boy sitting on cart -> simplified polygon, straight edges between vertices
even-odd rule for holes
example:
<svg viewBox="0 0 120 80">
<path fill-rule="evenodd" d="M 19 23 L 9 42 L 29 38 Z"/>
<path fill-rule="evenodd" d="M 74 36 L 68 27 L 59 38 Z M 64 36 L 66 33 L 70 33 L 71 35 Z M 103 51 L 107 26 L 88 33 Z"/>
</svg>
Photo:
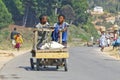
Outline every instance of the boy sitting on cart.
<svg viewBox="0 0 120 80">
<path fill-rule="evenodd" d="M 59 15 L 58 18 L 58 22 L 54 24 L 54 30 L 52 34 L 52 40 L 63 44 L 66 48 L 67 46 L 67 31 L 68 23 L 65 22 L 65 16 L 63 15 Z M 62 32 L 62 41 L 58 41 L 60 40 L 60 35 L 61 37 L 60 33 Z"/>
</svg>

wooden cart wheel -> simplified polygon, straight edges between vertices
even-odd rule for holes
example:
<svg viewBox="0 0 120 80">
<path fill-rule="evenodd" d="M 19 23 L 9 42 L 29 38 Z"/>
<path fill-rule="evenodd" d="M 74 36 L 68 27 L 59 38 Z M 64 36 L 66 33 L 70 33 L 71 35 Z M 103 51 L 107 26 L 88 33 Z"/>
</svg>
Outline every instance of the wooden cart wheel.
<svg viewBox="0 0 120 80">
<path fill-rule="evenodd" d="M 56 69 L 60 68 L 58 67 L 60 66 L 56 65 Z"/>
<path fill-rule="evenodd" d="M 34 69 L 34 65 L 33 58 L 30 58 L 30 61 L 31 69 Z"/>
<path fill-rule="evenodd" d="M 36 59 L 36 70 L 39 71 L 40 65 L 40 59 Z"/>
<path fill-rule="evenodd" d="M 64 70 L 67 71 L 68 71 L 67 64 L 67 62 L 65 58 L 64 61 Z"/>
</svg>

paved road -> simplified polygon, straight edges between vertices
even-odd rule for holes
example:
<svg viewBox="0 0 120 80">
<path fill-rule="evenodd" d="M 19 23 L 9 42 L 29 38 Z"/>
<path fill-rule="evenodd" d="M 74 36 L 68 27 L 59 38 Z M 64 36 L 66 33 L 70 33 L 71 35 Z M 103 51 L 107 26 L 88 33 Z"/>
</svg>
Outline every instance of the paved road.
<svg viewBox="0 0 120 80">
<path fill-rule="evenodd" d="M 41 71 L 34 71 L 30 70 L 29 61 L 30 55 L 31 54 L 27 53 L 16 58 L 12 60 L 8 63 L 5 66 L 0 72 L 0 76 L 1 80 L 120 80 L 120 61 L 118 61 L 106 56 L 98 51 L 97 48 L 93 47 L 74 47 L 69 49 L 70 57 L 68 60 L 68 65 L 69 71 L 67 72 L 65 72 L 61 70 L 56 71 L 54 68 L 49 69 Z"/>
</svg>

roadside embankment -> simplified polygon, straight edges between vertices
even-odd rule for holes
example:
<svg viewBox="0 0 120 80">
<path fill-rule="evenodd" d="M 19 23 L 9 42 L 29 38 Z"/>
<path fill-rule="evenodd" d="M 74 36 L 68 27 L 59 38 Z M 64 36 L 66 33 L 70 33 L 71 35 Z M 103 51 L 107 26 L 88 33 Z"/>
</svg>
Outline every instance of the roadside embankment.
<svg viewBox="0 0 120 80">
<path fill-rule="evenodd" d="M 0 69 L 2 69 L 2 68 L 7 62 L 16 57 L 25 53 L 29 52 L 31 50 L 23 50 L 19 51 L 5 50 L 0 50 Z"/>
<path fill-rule="evenodd" d="M 113 47 L 111 46 L 109 47 L 105 47 L 104 51 L 103 52 L 103 53 L 108 55 L 118 60 L 120 60 L 120 54 L 118 53 L 120 53 L 118 49 L 118 48 L 113 49 Z"/>
</svg>

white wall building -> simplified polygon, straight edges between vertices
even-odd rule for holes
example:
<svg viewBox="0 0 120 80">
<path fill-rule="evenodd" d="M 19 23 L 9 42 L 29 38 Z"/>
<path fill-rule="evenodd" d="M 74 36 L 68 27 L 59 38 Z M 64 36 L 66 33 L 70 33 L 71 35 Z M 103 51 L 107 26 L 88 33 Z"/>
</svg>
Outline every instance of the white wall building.
<svg viewBox="0 0 120 80">
<path fill-rule="evenodd" d="M 94 7 L 94 10 L 92 11 L 99 13 L 103 13 L 104 11 L 103 12 L 103 7 L 98 6 Z"/>
</svg>

